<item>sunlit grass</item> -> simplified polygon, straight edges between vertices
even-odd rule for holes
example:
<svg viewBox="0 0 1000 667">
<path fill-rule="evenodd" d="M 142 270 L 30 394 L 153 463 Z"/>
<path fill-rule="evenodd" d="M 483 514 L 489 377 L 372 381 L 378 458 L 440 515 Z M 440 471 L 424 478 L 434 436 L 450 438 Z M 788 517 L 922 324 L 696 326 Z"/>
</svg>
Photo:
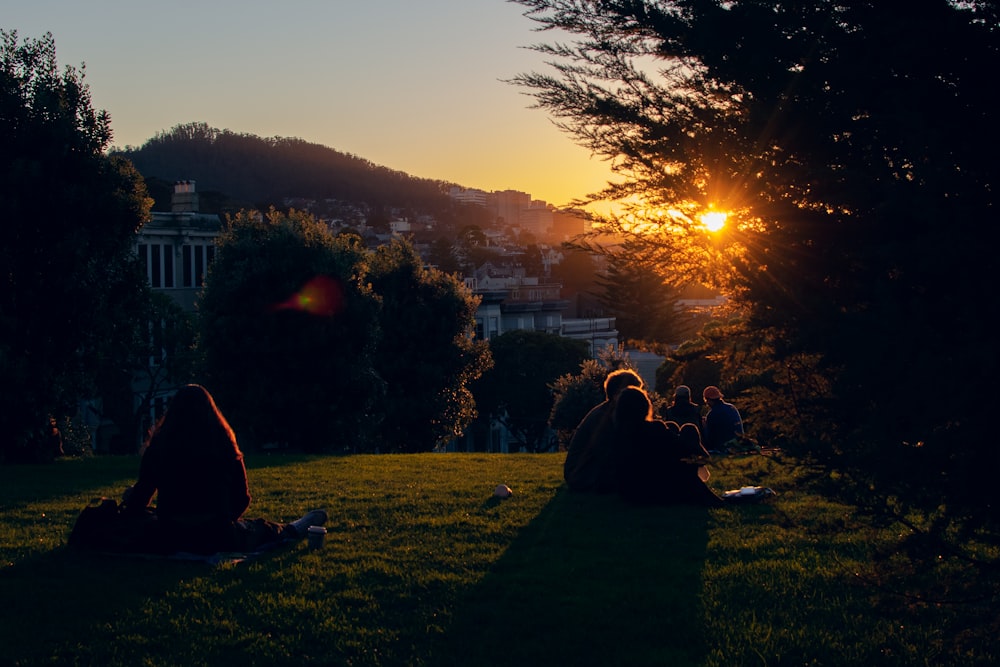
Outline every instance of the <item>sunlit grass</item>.
<svg viewBox="0 0 1000 667">
<path fill-rule="evenodd" d="M 790 459 L 758 456 L 718 460 L 710 482 L 719 490 L 752 484 L 769 485 L 779 493 L 769 504 L 719 509 L 627 507 L 616 498 L 569 494 L 562 485 L 562 455 L 493 455 L 431 454 L 347 457 L 250 456 L 251 515 L 287 520 L 323 506 L 331 515 L 326 549 L 310 552 L 303 542 L 245 564 L 218 567 L 174 561 L 70 553 L 64 543 L 77 512 L 95 495 L 117 495 L 134 476 L 138 460 L 131 457 L 60 461 L 51 466 L 0 466 L 0 662 L 23 665 L 712 665 L 987 665 L 1000 658 L 994 635 L 974 630 L 983 626 L 982 609 L 901 603 L 864 576 L 873 546 L 898 540 L 899 526 L 869 530 L 848 507 L 821 496 L 808 481 L 815 471 Z M 515 489 L 511 500 L 494 499 L 491 490 L 502 482 Z M 958 652 L 954 638 L 965 632 Z"/>
</svg>

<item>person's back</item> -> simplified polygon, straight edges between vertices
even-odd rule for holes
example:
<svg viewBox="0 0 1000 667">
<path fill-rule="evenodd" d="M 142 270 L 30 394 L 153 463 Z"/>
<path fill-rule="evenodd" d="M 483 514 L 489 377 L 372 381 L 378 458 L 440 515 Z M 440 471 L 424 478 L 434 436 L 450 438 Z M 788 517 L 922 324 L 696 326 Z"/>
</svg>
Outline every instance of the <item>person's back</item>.
<svg viewBox="0 0 1000 667">
<path fill-rule="evenodd" d="M 616 407 L 614 420 L 618 439 L 616 452 L 618 491 L 623 498 L 636 504 L 662 504 L 681 503 L 714 506 L 722 505 L 722 501 L 698 477 L 698 465 L 688 460 L 702 452 L 696 430 L 690 425 L 680 428 L 675 424 L 652 419 L 652 406 L 644 391 L 634 388 L 628 388 L 622 392 Z"/>
<path fill-rule="evenodd" d="M 719 452 L 726 451 L 735 444 L 737 437 L 743 434 L 743 426 L 740 414 L 734 405 L 724 401 L 721 391 L 717 387 L 711 386 L 705 389 L 703 396 L 710 408 L 704 419 L 703 440 L 705 447 L 711 452 Z"/>
<path fill-rule="evenodd" d="M 667 408 L 665 416 L 667 421 L 672 421 L 676 423 L 680 426 L 687 424 L 693 424 L 700 432 L 702 424 L 701 410 L 699 406 L 688 401 L 676 401 Z"/>
<path fill-rule="evenodd" d="M 611 372 L 605 380 L 604 386 L 606 399 L 590 410 L 580 423 L 571 438 L 564 464 L 564 479 L 572 491 L 605 493 L 613 492 L 616 487 L 615 458 L 614 454 L 615 436 L 612 415 L 614 400 L 623 388 L 630 386 L 642 386 L 642 378 L 630 368 Z"/>
<path fill-rule="evenodd" d="M 609 466 L 614 464 L 609 459 L 609 454 L 612 448 L 609 437 L 610 429 L 611 405 L 610 401 L 605 401 L 593 408 L 581 422 L 572 436 L 564 464 L 564 478 L 571 490 L 605 492 L 609 490 L 607 481 Z"/>
<path fill-rule="evenodd" d="M 701 406 L 693 403 L 690 398 L 691 394 L 689 386 L 679 385 L 675 390 L 672 403 L 660 412 L 666 421 L 677 423 L 679 427 L 690 423 L 697 430 L 700 438 L 703 425 Z"/>
<path fill-rule="evenodd" d="M 151 446 L 144 453 L 140 466 L 140 473 L 136 491 L 139 499 L 147 493 L 146 485 L 156 489 L 158 514 L 165 519 L 186 523 L 234 521 L 240 518 L 251 502 L 243 457 L 198 454 L 182 455 L 166 447 Z"/>
</svg>

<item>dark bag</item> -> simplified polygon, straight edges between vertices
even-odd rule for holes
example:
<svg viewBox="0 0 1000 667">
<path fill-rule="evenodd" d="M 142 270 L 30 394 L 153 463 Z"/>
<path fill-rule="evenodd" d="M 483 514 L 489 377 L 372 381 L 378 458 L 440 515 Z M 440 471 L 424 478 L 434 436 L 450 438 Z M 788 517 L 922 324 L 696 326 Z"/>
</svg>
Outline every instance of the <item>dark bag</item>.
<svg viewBox="0 0 1000 667">
<path fill-rule="evenodd" d="M 69 546 L 76 548 L 117 552 L 141 552 L 156 550 L 156 516 L 150 511 L 146 510 L 136 515 L 126 514 L 115 500 L 107 498 L 98 498 L 82 510 L 75 523 L 69 538 Z"/>
</svg>

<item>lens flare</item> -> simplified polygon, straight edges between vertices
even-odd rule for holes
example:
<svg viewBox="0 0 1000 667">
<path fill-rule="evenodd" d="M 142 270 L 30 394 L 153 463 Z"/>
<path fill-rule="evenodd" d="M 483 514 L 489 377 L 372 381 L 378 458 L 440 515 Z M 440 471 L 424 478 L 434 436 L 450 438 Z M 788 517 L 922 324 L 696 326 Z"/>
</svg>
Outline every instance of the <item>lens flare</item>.
<svg viewBox="0 0 1000 667">
<path fill-rule="evenodd" d="M 296 310 L 319 316 L 330 317 L 338 313 L 343 309 L 344 301 L 343 291 L 339 283 L 329 276 L 321 275 L 309 280 L 296 292 L 284 301 L 274 305 L 271 310 Z"/>
</svg>

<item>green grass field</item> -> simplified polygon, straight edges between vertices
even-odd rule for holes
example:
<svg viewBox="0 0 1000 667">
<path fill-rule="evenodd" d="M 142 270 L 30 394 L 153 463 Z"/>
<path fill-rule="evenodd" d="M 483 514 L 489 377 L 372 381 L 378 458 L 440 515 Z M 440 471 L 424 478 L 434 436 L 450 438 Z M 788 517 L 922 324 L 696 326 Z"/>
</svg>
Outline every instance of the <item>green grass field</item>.
<svg viewBox="0 0 1000 667">
<path fill-rule="evenodd" d="M 872 567 L 873 552 L 888 549 L 903 534 L 900 526 L 867 527 L 849 508 L 819 495 L 809 481 L 816 471 L 779 456 L 751 456 L 717 460 L 710 484 L 718 490 L 760 483 L 779 493 L 765 504 L 709 510 L 689 507 L 635 508 L 614 498 L 570 494 L 562 484 L 562 454 L 526 455 L 426 454 L 335 457 L 252 456 L 247 459 L 253 501 L 248 515 L 288 521 L 317 506 L 329 510 L 326 548 L 310 552 L 304 541 L 241 564 L 216 566 L 172 560 L 76 553 L 65 545 L 75 517 L 93 496 L 118 497 L 137 472 L 138 458 L 120 457 L 61 460 L 50 466 L 0 466 L 0 665 L 194 666 L 199 665 L 547 665 L 707 665 L 990 665 L 1000 663 L 995 598 L 960 604 L 931 603 L 893 592 Z M 509 500 L 493 499 L 493 488 L 503 482 L 515 491 Z"/>
</svg>

